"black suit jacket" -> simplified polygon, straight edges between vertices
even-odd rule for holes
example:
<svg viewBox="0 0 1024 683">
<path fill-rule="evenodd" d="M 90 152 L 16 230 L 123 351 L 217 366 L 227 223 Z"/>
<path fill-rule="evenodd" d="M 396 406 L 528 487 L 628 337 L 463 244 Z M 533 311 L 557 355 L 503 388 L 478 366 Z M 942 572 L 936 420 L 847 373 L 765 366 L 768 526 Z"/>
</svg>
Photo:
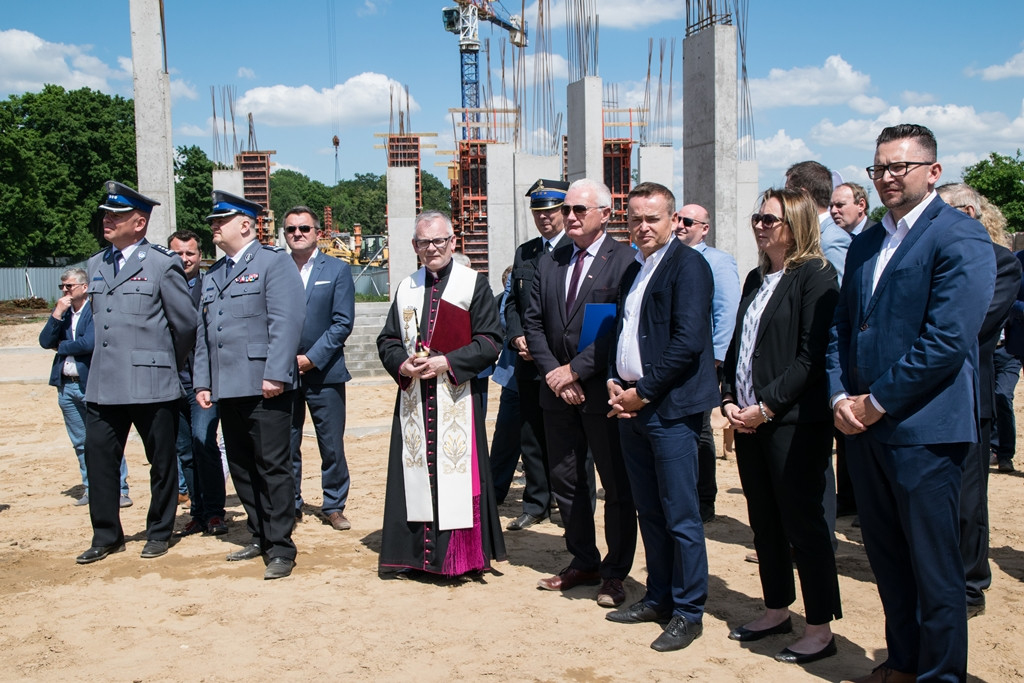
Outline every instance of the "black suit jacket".
<svg viewBox="0 0 1024 683">
<path fill-rule="evenodd" d="M 567 364 L 578 374 L 585 393 L 584 411 L 606 413 L 608 396 L 606 386 L 609 345 L 613 332 L 609 332 L 577 353 L 586 303 L 616 303 L 619 285 L 626 270 L 634 260 L 634 249 L 607 235 L 581 283 L 572 310 L 566 313 L 566 276 L 575 247 L 571 240 L 565 240 L 551 254 L 551 259 L 540 259 L 524 319 L 524 327 L 527 343 L 542 377 L 558 367 Z M 546 410 L 564 409 L 569 406 L 542 382 L 540 400 L 541 407 Z"/>
<path fill-rule="evenodd" d="M 539 261 L 542 257 L 550 259 L 550 255 L 545 251 L 543 238 L 539 236 L 524 243 L 518 247 L 515 254 L 511 276 L 512 280 L 512 288 L 505 307 L 506 329 L 506 340 L 510 342 L 515 337 L 525 336 L 524 325 L 525 312 L 528 307 Z M 534 362 L 524 360 L 517 355 L 515 366 L 517 379 L 538 380 L 538 372 Z M 560 247 L 570 242 L 564 237 L 559 242 Z"/>
<path fill-rule="evenodd" d="M 979 386 L 980 390 L 979 411 L 982 419 L 990 419 L 994 417 L 994 398 L 995 384 L 993 356 L 1003 327 L 1020 288 L 1021 282 L 1021 264 L 1010 250 L 1000 245 L 993 244 L 996 261 L 996 276 L 994 293 L 979 334 Z"/>
<path fill-rule="evenodd" d="M 790 424 L 832 420 L 827 379 L 825 372 L 829 332 L 839 294 L 836 271 L 831 264 L 812 259 L 784 273 L 762 314 L 753 350 L 752 379 L 755 397 L 773 412 L 778 423 Z M 736 396 L 736 371 L 745 315 L 763 281 L 760 269 L 756 268 L 747 275 L 742 294 L 734 336 L 724 364 L 723 395 Z"/>
<path fill-rule="evenodd" d="M 717 406 L 720 400 L 711 331 L 711 316 L 714 282 L 710 266 L 700 253 L 673 238 L 644 292 L 640 308 L 638 340 L 643 376 L 637 383 L 637 393 L 651 402 L 640 411 L 641 419 L 654 410 L 666 421 L 700 413 Z M 634 261 L 621 282 L 616 327 L 609 356 L 609 378 L 619 380 L 616 357 L 626 300 L 633 283 L 640 271 L 640 264 Z"/>
</svg>

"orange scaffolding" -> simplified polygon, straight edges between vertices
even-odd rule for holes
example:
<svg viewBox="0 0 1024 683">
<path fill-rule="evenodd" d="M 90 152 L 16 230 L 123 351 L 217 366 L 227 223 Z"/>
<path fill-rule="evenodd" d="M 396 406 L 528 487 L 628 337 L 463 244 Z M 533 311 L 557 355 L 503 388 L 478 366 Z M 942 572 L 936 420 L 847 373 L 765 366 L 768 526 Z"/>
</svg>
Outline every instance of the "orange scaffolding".
<svg viewBox="0 0 1024 683">
<path fill-rule="evenodd" d="M 605 139 L 603 149 L 603 180 L 611 192 L 612 202 L 611 218 L 606 231 L 618 240 L 628 242 L 629 236 L 626 215 L 626 201 L 631 185 L 631 166 L 632 140 L 628 138 Z"/>
<path fill-rule="evenodd" d="M 257 221 L 257 232 L 258 240 L 263 244 L 276 244 L 275 223 L 273 213 L 270 209 L 270 156 L 277 151 L 268 151 L 251 151 L 238 153 L 235 158 L 235 167 L 241 170 L 243 179 L 243 195 L 246 199 L 261 204 L 264 208 L 264 212 Z"/>
<path fill-rule="evenodd" d="M 473 270 L 488 276 L 487 197 L 487 170 L 486 147 L 493 140 L 459 140 L 457 156 L 451 179 L 451 195 L 452 219 L 456 236 L 456 249 L 469 257 Z"/>
</svg>

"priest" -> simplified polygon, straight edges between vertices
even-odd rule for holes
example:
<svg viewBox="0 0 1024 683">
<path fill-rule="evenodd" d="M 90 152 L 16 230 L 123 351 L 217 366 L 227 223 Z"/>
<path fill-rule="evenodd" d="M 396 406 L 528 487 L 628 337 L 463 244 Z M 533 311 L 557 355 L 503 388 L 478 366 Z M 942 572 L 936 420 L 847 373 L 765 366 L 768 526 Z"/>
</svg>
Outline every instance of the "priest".
<svg viewBox="0 0 1024 683">
<path fill-rule="evenodd" d="M 489 469 L 485 428 L 487 380 L 476 377 L 497 359 L 502 345 L 502 333 L 492 292 L 485 277 L 452 261 L 455 239 L 450 218 L 441 212 L 427 211 L 417 217 L 412 244 L 423 267 L 399 284 L 385 325 L 376 342 L 383 366 L 399 385 L 392 427 L 379 570 L 383 578 L 422 572 L 450 577 L 477 574 L 490 568 L 490 561 L 506 559 Z"/>
</svg>

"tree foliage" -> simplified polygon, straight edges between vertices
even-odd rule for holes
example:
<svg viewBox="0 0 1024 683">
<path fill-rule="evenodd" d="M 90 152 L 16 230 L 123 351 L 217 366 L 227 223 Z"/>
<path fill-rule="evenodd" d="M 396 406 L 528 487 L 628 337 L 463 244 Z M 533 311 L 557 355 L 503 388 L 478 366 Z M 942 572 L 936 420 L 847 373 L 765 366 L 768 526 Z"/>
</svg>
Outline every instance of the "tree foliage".
<svg viewBox="0 0 1024 683">
<path fill-rule="evenodd" d="M 1000 208 L 1008 222 L 1007 230 L 1011 232 L 1024 231 L 1024 161 L 1018 148 L 1015 157 L 1005 156 L 994 152 L 989 154 L 989 158 L 965 169 L 963 173 L 963 180 Z"/>
<path fill-rule="evenodd" d="M 104 196 L 103 182 L 112 178 L 135 186 L 137 177 L 135 147 L 134 110 L 132 101 L 87 89 L 65 91 L 62 87 L 49 85 L 40 92 L 15 95 L 0 103 L 0 261 L 5 265 L 46 264 L 82 260 L 97 250 L 101 233 L 101 218 L 97 209 Z"/>
</svg>

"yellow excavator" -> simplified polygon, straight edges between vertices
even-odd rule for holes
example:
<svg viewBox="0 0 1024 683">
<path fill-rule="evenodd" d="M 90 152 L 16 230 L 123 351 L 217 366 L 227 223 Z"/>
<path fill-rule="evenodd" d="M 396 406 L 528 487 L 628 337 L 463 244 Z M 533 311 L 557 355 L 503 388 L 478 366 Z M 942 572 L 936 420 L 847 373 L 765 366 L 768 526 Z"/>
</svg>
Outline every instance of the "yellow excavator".
<svg viewBox="0 0 1024 683">
<path fill-rule="evenodd" d="M 361 225 L 357 224 L 353 226 L 353 233 L 343 233 L 333 232 L 318 241 L 318 246 L 321 252 L 337 258 L 351 265 L 372 266 L 386 267 L 388 260 L 388 248 L 386 235 L 362 235 Z"/>
</svg>

